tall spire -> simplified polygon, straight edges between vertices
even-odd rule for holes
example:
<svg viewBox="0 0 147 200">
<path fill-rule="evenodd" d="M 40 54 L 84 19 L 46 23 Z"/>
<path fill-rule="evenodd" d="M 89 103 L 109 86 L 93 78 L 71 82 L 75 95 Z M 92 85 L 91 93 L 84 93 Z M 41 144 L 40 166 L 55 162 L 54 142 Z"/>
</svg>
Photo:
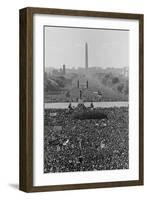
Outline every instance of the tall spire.
<svg viewBox="0 0 147 200">
<path fill-rule="evenodd" d="M 88 45 L 86 41 L 85 46 L 85 68 L 87 71 L 88 67 Z"/>
</svg>

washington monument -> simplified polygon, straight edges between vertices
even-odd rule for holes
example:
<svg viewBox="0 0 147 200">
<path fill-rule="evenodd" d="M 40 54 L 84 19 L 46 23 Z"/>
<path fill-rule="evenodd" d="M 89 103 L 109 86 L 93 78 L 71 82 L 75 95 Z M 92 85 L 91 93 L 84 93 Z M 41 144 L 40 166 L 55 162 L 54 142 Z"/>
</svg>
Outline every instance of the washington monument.
<svg viewBox="0 0 147 200">
<path fill-rule="evenodd" d="M 87 71 L 88 67 L 88 45 L 86 41 L 85 46 L 85 68 Z"/>
</svg>

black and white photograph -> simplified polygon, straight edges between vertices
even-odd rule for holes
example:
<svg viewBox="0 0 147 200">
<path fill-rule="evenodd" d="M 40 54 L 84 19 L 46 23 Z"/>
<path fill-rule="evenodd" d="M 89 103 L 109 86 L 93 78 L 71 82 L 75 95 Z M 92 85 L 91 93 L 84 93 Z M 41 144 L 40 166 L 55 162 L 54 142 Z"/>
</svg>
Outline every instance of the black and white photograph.
<svg viewBox="0 0 147 200">
<path fill-rule="evenodd" d="M 129 169 L 129 38 L 129 29 L 114 29 L 79 27 L 55 26 L 49 26 L 45 25 L 43 28 L 43 54 L 44 76 L 44 162 L 43 169 L 44 173 L 75 172 L 110 170 L 125 170 Z"/>
<path fill-rule="evenodd" d="M 73 10 L 45 8 L 25 8 L 20 10 L 20 177 L 20 190 L 28 192 L 36 192 L 66 190 L 98 188 L 130 186 L 144 185 L 144 169 L 143 150 L 144 146 L 143 127 L 143 82 L 144 78 L 143 63 L 143 46 L 144 42 L 143 31 L 143 15 L 141 14 L 92 11 L 84 10 Z"/>
</svg>

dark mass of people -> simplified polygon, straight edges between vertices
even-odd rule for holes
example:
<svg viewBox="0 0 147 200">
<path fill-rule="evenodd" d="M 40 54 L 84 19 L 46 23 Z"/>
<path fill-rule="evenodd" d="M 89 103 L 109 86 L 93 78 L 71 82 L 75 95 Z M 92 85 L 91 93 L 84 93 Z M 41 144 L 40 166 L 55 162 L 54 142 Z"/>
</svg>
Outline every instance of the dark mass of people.
<svg viewBox="0 0 147 200">
<path fill-rule="evenodd" d="M 46 109 L 44 113 L 44 173 L 65 172 L 84 171 L 105 170 L 124 169 L 128 169 L 129 167 L 128 151 L 129 147 L 128 128 L 128 108 L 124 107 L 116 108 L 118 107 L 110 108 L 93 108 L 92 102 L 88 112 L 94 111 L 99 112 L 107 116 L 107 118 L 97 119 L 86 119 L 82 120 L 73 118 L 73 113 L 82 111 L 87 108 L 81 107 L 73 108 L 70 103 L 68 109 Z"/>
</svg>

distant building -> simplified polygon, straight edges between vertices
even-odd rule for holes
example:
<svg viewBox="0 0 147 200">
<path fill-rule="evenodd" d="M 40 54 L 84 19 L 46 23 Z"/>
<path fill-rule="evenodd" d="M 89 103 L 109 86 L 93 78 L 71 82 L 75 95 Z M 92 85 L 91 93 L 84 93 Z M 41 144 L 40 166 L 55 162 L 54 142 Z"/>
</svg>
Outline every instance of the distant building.
<svg viewBox="0 0 147 200">
<path fill-rule="evenodd" d="M 57 76 L 61 75 L 61 68 L 60 70 L 56 69 L 53 69 L 52 74 L 53 76 Z"/>
<path fill-rule="evenodd" d="M 124 67 L 123 70 L 123 75 L 126 77 L 128 77 L 129 73 L 129 68 L 128 67 Z"/>
<path fill-rule="evenodd" d="M 67 74 L 66 73 L 66 67 L 64 63 L 63 65 L 63 75 Z"/>
</svg>

